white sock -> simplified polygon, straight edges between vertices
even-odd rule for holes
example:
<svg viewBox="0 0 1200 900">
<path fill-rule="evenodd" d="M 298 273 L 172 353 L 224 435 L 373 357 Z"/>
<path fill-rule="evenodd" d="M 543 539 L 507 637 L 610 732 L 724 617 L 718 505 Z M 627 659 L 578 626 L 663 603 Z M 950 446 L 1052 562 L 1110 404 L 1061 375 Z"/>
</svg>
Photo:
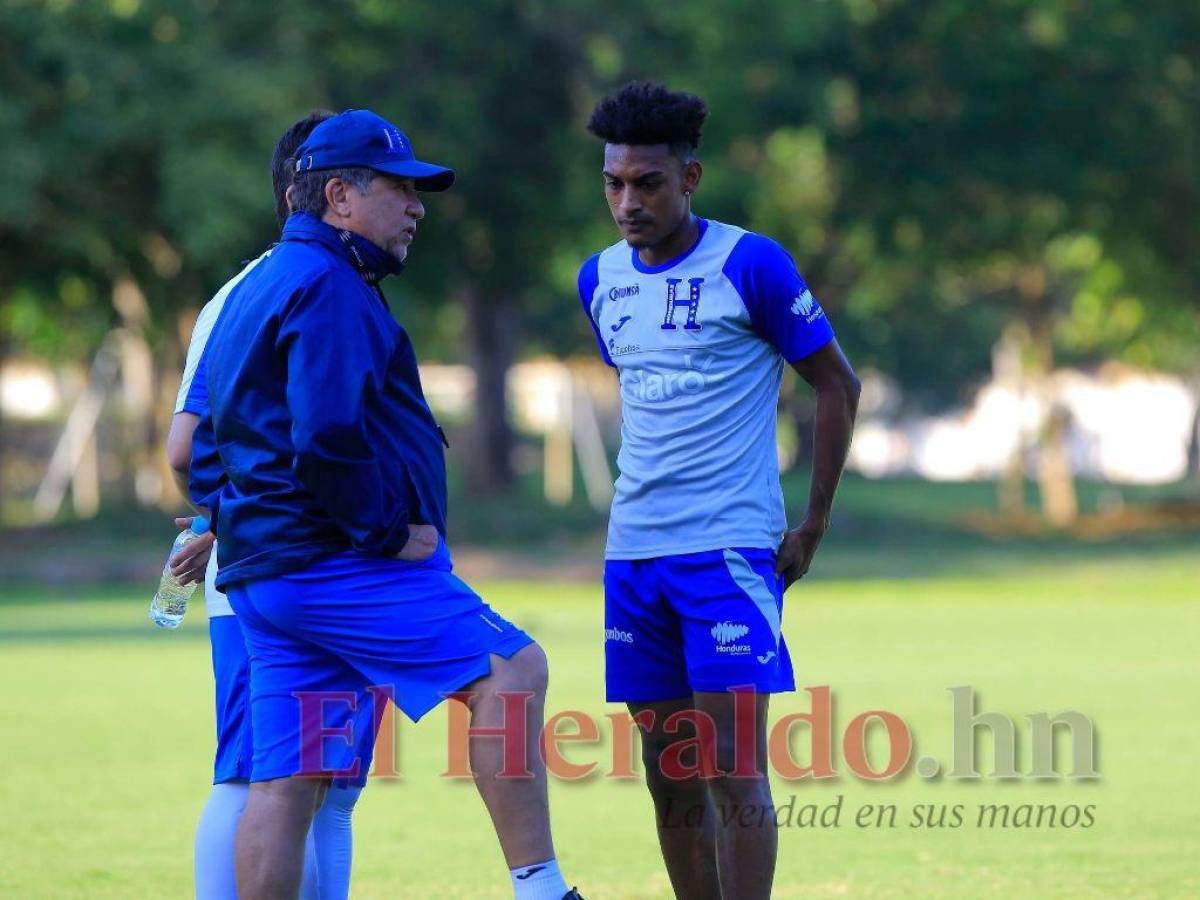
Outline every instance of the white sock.
<svg viewBox="0 0 1200 900">
<path fill-rule="evenodd" d="M 234 866 L 234 847 L 237 828 L 248 798 L 249 784 L 235 781 L 214 785 L 200 817 L 197 828 L 194 849 L 195 900 L 237 900 Z"/>
<path fill-rule="evenodd" d="M 233 781 L 214 785 L 198 822 L 194 850 L 195 900 L 238 900 L 235 875 L 235 848 L 237 829 L 249 795 L 249 783 Z M 306 839 L 303 879 L 300 896 L 302 900 L 325 900 L 318 890 L 317 863 L 313 834 L 311 829 Z"/>
<path fill-rule="evenodd" d="M 551 859 L 545 862 L 510 870 L 515 900 L 561 900 L 569 890 L 563 877 L 556 859 Z"/>
<path fill-rule="evenodd" d="M 320 900 L 347 900 L 349 894 L 353 852 L 352 813 L 362 788 L 350 786 L 343 787 L 329 786 L 323 804 L 315 816 L 311 830 L 316 852 L 316 863 L 319 874 Z"/>
</svg>

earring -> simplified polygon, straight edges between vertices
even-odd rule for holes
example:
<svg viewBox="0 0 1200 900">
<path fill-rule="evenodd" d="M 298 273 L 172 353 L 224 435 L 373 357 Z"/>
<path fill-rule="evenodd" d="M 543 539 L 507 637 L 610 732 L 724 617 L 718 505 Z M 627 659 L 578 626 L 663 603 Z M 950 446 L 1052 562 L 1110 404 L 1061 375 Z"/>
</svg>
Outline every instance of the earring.
<svg viewBox="0 0 1200 900">
<path fill-rule="evenodd" d="M 683 192 L 685 196 L 690 196 L 692 192 L 689 190 L 684 190 Z"/>
</svg>

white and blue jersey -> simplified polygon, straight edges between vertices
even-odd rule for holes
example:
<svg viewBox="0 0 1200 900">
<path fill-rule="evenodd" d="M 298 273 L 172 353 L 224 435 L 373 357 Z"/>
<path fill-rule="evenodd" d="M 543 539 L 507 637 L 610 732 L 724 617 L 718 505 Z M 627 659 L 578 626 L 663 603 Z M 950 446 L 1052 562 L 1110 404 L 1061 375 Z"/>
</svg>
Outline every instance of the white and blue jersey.
<svg viewBox="0 0 1200 900">
<path fill-rule="evenodd" d="M 729 225 L 700 219 L 697 241 L 686 253 L 660 266 L 646 266 L 623 241 L 590 258 L 579 273 L 579 292 L 606 361 L 619 370 L 623 418 L 618 480 L 610 518 L 604 578 L 607 699 L 635 703 L 684 698 L 693 693 L 748 689 L 766 693 L 795 690 L 792 663 L 782 632 L 784 582 L 775 572 L 776 552 L 786 527 L 775 442 L 778 398 L 784 366 L 807 357 L 833 340 L 832 328 L 789 255 L 775 241 Z"/>
<path fill-rule="evenodd" d="M 622 438 L 606 555 L 607 559 L 640 559 L 734 547 L 777 549 L 786 526 L 776 451 L 777 402 L 784 367 L 813 353 L 833 340 L 832 328 L 788 253 L 773 240 L 723 223 L 700 219 L 698 241 L 688 252 L 662 266 L 645 266 L 635 250 L 623 241 L 590 258 L 579 273 L 579 292 L 607 362 L 618 369 L 621 384 Z"/>
</svg>

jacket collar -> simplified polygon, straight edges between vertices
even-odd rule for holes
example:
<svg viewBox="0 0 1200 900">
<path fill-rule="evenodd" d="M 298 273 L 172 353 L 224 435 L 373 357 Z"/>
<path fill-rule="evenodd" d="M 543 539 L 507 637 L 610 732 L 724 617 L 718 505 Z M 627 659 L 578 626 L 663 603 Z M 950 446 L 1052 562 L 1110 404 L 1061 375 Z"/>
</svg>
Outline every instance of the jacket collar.
<svg viewBox="0 0 1200 900">
<path fill-rule="evenodd" d="M 363 236 L 344 229 L 338 229 L 305 212 L 297 212 L 289 216 L 283 228 L 282 241 L 297 241 L 318 243 L 343 256 L 369 284 L 376 285 L 389 275 L 398 274 L 403 268 L 403 263 Z"/>
</svg>

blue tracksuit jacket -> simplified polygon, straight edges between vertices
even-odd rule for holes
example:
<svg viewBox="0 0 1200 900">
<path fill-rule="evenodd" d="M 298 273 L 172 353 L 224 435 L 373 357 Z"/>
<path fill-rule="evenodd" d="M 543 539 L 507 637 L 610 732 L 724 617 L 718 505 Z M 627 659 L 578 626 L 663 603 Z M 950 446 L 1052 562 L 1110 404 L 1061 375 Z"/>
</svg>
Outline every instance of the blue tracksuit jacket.
<svg viewBox="0 0 1200 900">
<path fill-rule="evenodd" d="M 214 507 L 220 559 L 219 587 L 302 569 L 323 556 L 350 549 L 373 555 L 392 556 L 407 543 L 409 523 L 431 523 L 444 536 L 447 504 L 443 436 L 423 396 L 412 342 L 390 313 L 377 282 L 401 268 L 395 259 L 363 237 L 336 229 L 305 213 L 289 217 L 279 245 L 238 284 L 225 303 L 197 372 L 188 408 L 208 408 L 195 432 L 190 488 L 196 502 Z"/>
</svg>

